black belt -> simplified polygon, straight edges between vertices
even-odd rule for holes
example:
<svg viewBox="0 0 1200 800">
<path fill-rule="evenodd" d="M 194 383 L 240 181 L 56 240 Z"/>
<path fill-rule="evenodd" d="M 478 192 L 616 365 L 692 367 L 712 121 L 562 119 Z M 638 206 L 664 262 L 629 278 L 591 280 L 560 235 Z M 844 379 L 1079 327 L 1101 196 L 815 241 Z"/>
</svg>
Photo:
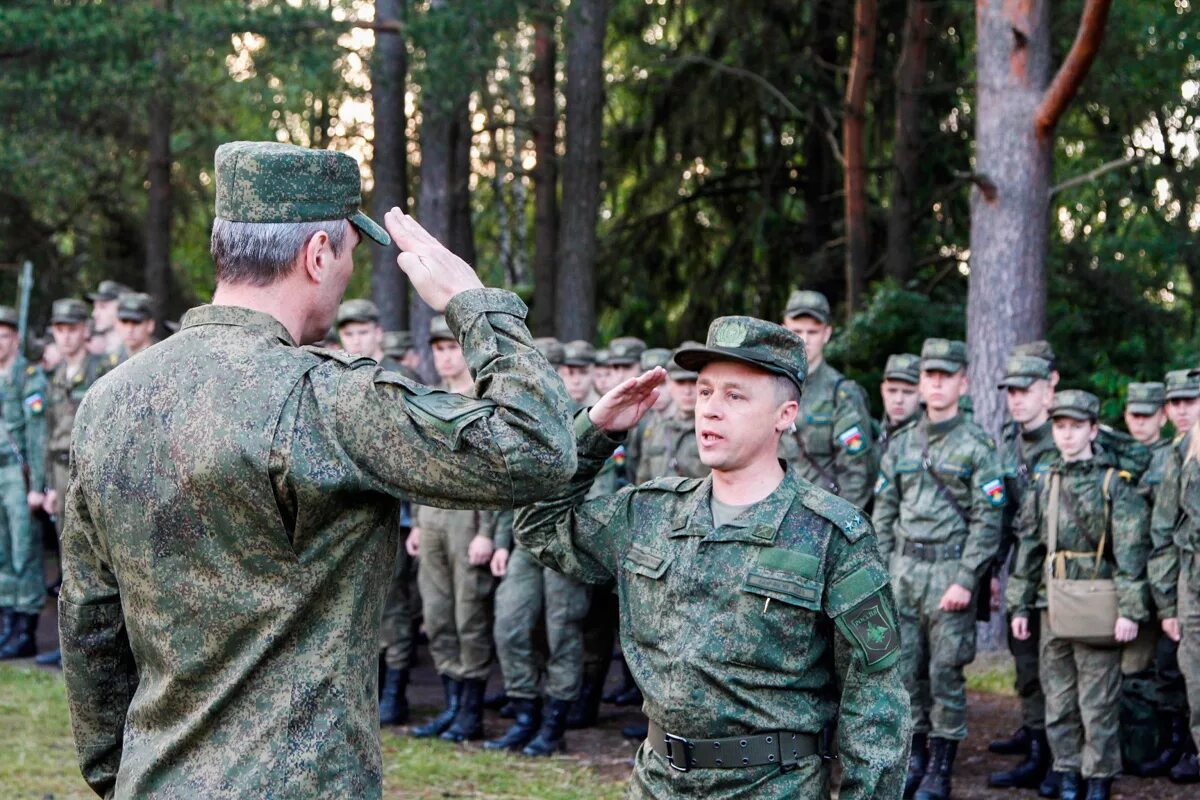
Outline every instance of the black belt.
<svg viewBox="0 0 1200 800">
<path fill-rule="evenodd" d="M 696 768 L 739 768 L 774 765 L 787 769 L 795 766 L 799 759 L 818 753 L 818 740 L 815 735 L 795 732 L 778 732 L 713 739 L 689 739 L 667 733 L 653 721 L 649 721 L 647 744 L 668 762 L 672 769 L 683 772 Z"/>
<path fill-rule="evenodd" d="M 58 451 L 50 454 L 52 460 L 57 463 L 65 466 L 69 466 L 70 452 L 68 451 Z"/>
<path fill-rule="evenodd" d="M 924 543 L 905 540 L 901 547 L 901 554 L 906 557 L 924 561 L 933 562 L 948 560 L 957 560 L 961 558 L 964 549 L 962 544 L 933 543 Z"/>
</svg>

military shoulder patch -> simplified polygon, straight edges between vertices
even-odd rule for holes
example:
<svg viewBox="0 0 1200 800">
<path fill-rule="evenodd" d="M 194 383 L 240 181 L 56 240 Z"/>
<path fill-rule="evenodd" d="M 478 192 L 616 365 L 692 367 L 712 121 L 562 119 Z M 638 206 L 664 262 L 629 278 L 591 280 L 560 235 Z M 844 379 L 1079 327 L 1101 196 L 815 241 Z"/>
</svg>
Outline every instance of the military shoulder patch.
<svg viewBox="0 0 1200 800">
<path fill-rule="evenodd" d="M 24 403 L 26 409 L 32 414 L 39 414 L 43 412 L 45 403 L 44 397 L 41 392 L 36 392 L 25 398 Z"/>
<path fill-rule="evenodd" d="M 980 488 L 987 497 L 991 505 L 995 507 L 999 507 L 1004 505 L 1006 501 L 1006 495 L 1003 480 L 999 478 L 995 478 L 982 484 Z"/>
<path fill-rule="evenodd" d="M 857 424 L 840 433 L 837 438 L 848 454 L 855 455 L 863 452 L 867 446 L 867 440 L 862 430 Z"/>
<path fill-rule="evenodd" d="M 889 484 L 889 482 L 885 475 L 880 472 L 875 483 L 873 492 L 876 496 L 886 489 Z"/>
<path fill-rule="evenodd" d="M 857 652 L 862 656 L 864 672 L 871 674 L 892 666 L 900 657 L 900 635 L 894 616 L 886 601 L 883 590 L 878 590 L 852 609 L 836 618 L 836 625 Z"/>
</svg>

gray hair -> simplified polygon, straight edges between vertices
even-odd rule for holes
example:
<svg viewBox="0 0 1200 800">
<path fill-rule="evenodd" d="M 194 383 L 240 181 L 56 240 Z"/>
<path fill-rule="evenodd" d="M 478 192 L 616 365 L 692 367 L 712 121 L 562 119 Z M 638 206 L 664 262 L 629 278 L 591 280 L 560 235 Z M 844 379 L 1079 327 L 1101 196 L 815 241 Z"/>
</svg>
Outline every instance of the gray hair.
<svg viewBox="0 0 1200 800">
<path fill-rule="evenodd" d="M 324 232 L 328 235 L 330 246 L 335 256 L 341 256 L 350 222 L 344 219 L 326 221 L 291 223 L 236 222 L 217 218 L 213 223 L 210 252 L 216 268 L 216 278 L 219 283 L 247 284 L 255 286 L 267 286 L 282 278 L 291 268 L 300 252 L 317 233 Z"/>
</svg>

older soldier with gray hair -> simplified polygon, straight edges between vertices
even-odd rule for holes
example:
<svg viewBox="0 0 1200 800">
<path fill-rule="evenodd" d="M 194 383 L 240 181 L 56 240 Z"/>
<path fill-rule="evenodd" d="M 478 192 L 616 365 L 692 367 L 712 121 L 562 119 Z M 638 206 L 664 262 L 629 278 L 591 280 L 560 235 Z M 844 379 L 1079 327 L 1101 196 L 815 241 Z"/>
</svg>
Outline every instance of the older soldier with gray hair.
<svg viewBox="0 0 1200 800">
<path fill-rule="evenodd" d="M 156 357 L 132 359 L 94 386 L 78 412 L 63 547 L 64 582 L 59 604 L 64 668 L 79 763 L 92 789 L 106 797 L 381 797 L 382 772 L 377 725 L 376 662 L 381 609 L 398 542 L 396 519 L 401 495 L 429 505 L 504 507 L 531 501 L 569 476 L 576 465 L 562 384 L 532 348 L 523 304 L 509 292 L 484 288 L 475 273 L 397 208 L 386 219 L 401 252 L 398 262 L 419 295 L 436 310 L 444 310 L 476 377 L 477 399 L 417 385 L 361 357 L 301 346 L 326 334 L 353 270 L 352 251 L 362 235 L 386 244 L 389 235 L 360 211 L 359 167 L 348 155 L 272 143 L 236 143 L 220 146 L 216 158 L 216 213 L 211 243 L 218 281 L 213 304 L 189 310 L 179 333 L 157 346 Z"/>
</svg>

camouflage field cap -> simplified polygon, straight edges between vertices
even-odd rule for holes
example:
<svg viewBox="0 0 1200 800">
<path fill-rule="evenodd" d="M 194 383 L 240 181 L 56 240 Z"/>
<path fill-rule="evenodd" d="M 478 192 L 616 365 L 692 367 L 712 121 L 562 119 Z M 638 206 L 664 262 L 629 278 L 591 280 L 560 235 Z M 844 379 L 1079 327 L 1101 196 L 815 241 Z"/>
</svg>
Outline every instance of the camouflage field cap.
<svg viewBox="0 0 1200 800">
<path fill-rule="evenodd" d="M 1099 413 L 1099 399 L 1093 394 L 1080 390 L 1063 390 L 1055 393 L 1049 412 L 1050 418 L 1065 417 L 1085 421 L 1097 421 Z"/>
<path fill-rule="evenodd" d="M 1168 372 L 1165 379 L 1165 399 L 1169 401 L 1177 399 L 1192 399 L 1200 397 L 1200 369 L 1186 370 L 1187 369 Z"/>
<path fill-rule="evenodd" d="M 1010 354 L 1012 356 L 1032 356 L 1040 358 L 1048 362 L 1052 371 L 1056 368 L 1056 356 L 1049 342 L 1045 340 L 1036 340 L 1031 342 L 1020 344 L 1013 347 Z"/>
<path fill-rule="evenodd" d="M 88 322 L 90 318 L 90 311 L 85 303 L 75 298 L 63 298 L 55 301 L 52 305 L 50 324 L 78 324 Z"/>
<path fill-rule="evenodd" d="M 963 369 L 967 364 L 967 348 L 963 341 L 931 338 L 924 341 L 920 356 L 920 369 L 924 371 L 936 371 L 954 374 Z"/>
<path fill-rule="evenodd" d="M 644 371 L 648 371 L 656 367 L 661 367 L 666 368 L 671 362 L 673 354 L 671 350 L 664 348 L 649 348 L 642 353 L 639 360 L 639 366 Z"/>
<path fill-rule="evenodd" d="M 8 306 L 0 306 L 0 325 L 2 325 L 14 328 L 19 328 L 19 314 L 15 308 Z"/>
<path fill-rule="evenodd" d="M 1135 415 L 1149 416 L 1159 412 L 1165 403 L 1165 384 L 1160 382 L 1146 382 L 1128 384 L 1126 398 L 1126 410 Z"/>
<path fill-rule="evenodd" d="M 336 317 L 336 324 L 339 328 L 343 324 L 354 322 L 365 322 L 378 323 L 380 316 L 379 310 L 375 303 L 367 299 L 352 299 L 345 301 L 339 306 Z"/>
<path fill-rule="evenodd" d="M 564 348 L 561 342 L 553 337 L 538 337 L 533 340 L 534 347 L 538 350 L 551 366 L 557 367 L 563 365 L 564 361 Z"/>
<path fill-rule="evenodd" d="M 610 357 L 610 352 L 608 348 L 602 348 L 595 351 L 595 360 L 594 364 L 597 366 L 611 366 Z"/>
<path fill-rule="evenodd" d="M 1036 356 L 1014 355 L 1008 359 L 1005 376 L 998 385 L 998 389 L 1016 388 L 1027 389 L 1037 380 L 1049 380 L 1051 376 L 1051 363 L 1045 359 Z"/>
<path fill-rule="evenodd" d="M 735 361 L 751 365 L 788 378 L 802 391 L 807 372 L 807 364 L 803 339 L 778 324 L 746 316 L 728 316 L 715 319 L 710 325 L 705 346 L 683 346 L 675 353 L 674 360 L 681 368 L 699 373 L 706 364 L 716 361 Z"/>
<path fill-rule="evenodd" d="M 701 343 L 690 340 L 684 342 L 673 353 L 671 362 L 666 366 L 669 379 L 676 381 L 694 381 L 698 380 L 698 373 L 694 371 L 686 369 L 682 367 L 674 361 L 674 355 L 685 349 L 692 349 L 704 347 Z"/>
<path fill-rule="evenodd" d="M 794 290 L 789 296 L 785 310 L 785 318 L 791 319 L 803 316 L 810 316 L 825 324 L 829 324 L 832 318 L 831 308 L 828 299 L 821 292 L 806 290 Z"/>
<path fill-rule="evenodd" d="M 274 142 L 252 142 L 240 141 L 220 145 L 215 156 L 216 188 L 215 216 L 229 221 L 268 223 L 305 222 L 346 219 L 364 235 L 385 246 L 392 242 L 386 231 L 361 211 L 361 182 L 358 164 L 354 158 L 344 153 L 306 148 Z"/>
<path fill-rule="evenodd" d="M 886 363 L 883 375 L 884 380 L 891 380 L 914 384 L 919 384 L 920 358 L 914 354 L 904 353 L 902 354 L 894 354 L 889 357 Z"/>
<path fill-rule="evenodd" d="M 143 322 L 153 317 L 153 301 L 149 294 L 142 293 L 130 293 L 122 295 L 118 300 L 117 315 L 118 320 L 132 322 Z"/>
<path fill-rule="evenodd" d="M 102 280 L 98 286 L 97 291 L 88 293 L 87 294 L 88 299 L 93 302 L 100 301 L 110 301 L 119 299 L 121 295 L 134 292 L 131 288 L 114 280 Z"/>
<path fill-rule="evenodd" d="M 564 365 L 580 367 L 591 366 L 596 363 L 596 352 L 591 343 L 584 340 L 575 340 L 564 344 Z"/>
<path fill-rule="evenodd" d="M 431 319 L 429 327 L 429 343 L 441 340 L 457 341 L 446 320 L 445 315 L 437 315 Z"/>
<path fill-rule="evenodd" d="M 391 331 L 384 333 L 383 340 L 383 350 L 385 355 L 397 358 L 402 358 L 408 350 L 412 349 L 413 345 L 412 334 L 408 331 Z"/>
<path fill-rule="evenodd" d="M 647 349 L 645 342 L 635 337 L 619 337 L 614 339 L 609 343 L 607 364 L 615 366 L 627 366 L 639 364 L 642 353 Z"/>
</svg>

